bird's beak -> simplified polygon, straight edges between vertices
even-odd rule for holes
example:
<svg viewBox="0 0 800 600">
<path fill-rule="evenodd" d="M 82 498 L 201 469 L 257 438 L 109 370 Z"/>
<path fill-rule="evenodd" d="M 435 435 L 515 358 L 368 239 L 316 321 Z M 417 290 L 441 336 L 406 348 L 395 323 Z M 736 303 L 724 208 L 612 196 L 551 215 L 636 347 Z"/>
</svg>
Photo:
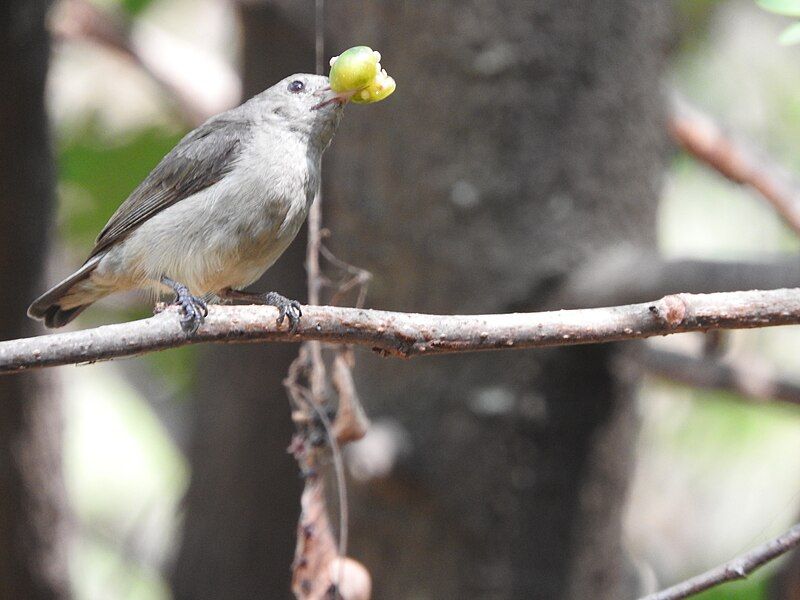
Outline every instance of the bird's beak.
<svg viewBox="0 0 800 600">
<path fill-rule="evenodd" d="M 314 94 L 322 98 L 320 102 L 312 107 L 311 110 L 317 110 L 326 106 L 336 103 L 340 105 L 343 105 L 347 103 L 353 95 L 354 92 L 350 92 L 336 93 L 332 91 L 330 87 L 326 87 Z"/>
</svg>

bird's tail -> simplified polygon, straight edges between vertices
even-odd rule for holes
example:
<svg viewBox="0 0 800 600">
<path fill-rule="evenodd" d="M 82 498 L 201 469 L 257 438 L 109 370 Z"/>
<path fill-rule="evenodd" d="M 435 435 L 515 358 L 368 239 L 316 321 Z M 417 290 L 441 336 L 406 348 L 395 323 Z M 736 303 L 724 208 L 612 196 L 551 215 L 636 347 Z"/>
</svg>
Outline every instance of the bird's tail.
<svg viewBox="0 0 800 600">
<path fill-rule="evenodd" d="M 27 313 L 30 318 L 44 321 L 46 327 L 55 328 L 62 327 L 71 321 L 95 301 L 107 294 L 103 292 L 97 293 L 87 293 L 88 290 L 75 290 L 76 286 L 86 281 L 97 266 L 102 256 L 95 256 L 85 263 L 80 269 L 36 299 L 29 307 Z"/>
</svg>

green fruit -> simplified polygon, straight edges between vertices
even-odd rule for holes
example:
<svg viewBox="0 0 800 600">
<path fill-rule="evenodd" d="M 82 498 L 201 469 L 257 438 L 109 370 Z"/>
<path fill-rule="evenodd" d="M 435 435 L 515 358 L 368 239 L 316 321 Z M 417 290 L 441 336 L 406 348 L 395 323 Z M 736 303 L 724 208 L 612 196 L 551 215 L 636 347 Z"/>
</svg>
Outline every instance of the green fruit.
<svg viewBox="0 0 800 600">
<path fill-rule="evenodd" d="M 378 67 L 380 56 L 367 46 L 357 46 L 347 50 L 331 61 L 330 81 L 332 90 L 338 93 L 358 90 L 369 85 L 380 71 Z"/>
<path fill-rule="evenodd" d="M 388 76 L 384 69 L 375 79 L 371 84 L 355 93 L 351 99 L 354 103 L 361 104 L 365 104 L 377 102 L 387 97 L 394 92 L 396 85 L 394 79 Z"/>
<path fill-rule="evenodd" d="M 381 57 L 379 53 L 366 46 L 357 46 L 347 50 L 337 57 L 331 58 L 331 69 L 329 77 L 332 90 L 338 93 L 352 93 L 351 99 L 355 103 L 365 104 L 379 101 L 389 96 L 395 90 L 396 85 L 393 79 L 387 75 L 386 71 L 381 69 L 380 62 Z"/>
</svg>

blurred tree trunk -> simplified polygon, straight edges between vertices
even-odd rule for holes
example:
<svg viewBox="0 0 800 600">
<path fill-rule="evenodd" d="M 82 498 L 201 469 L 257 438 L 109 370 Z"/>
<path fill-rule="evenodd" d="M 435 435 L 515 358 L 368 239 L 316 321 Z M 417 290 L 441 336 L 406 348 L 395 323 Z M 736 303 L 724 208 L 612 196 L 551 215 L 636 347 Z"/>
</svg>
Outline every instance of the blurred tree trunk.
<svg viewBox="0 0 800 600">
<path fill-rule="evenodd" d="M 326 167 L 326 221 L 339 257 L 372 271 L 371 305 L 388 309 L 448 313 L 499 312 L 546 308 L 568 273 L 605 250 L 626 244 L 637 252 L 654 251 L 656 209 L 666 150 L 661 80 L 668 38 L 669 5 L 634 0 L 457 2 L 349 1 L 328 4 L 328 31 L 336 33 L 331 53 L 359 43 L 380 49 L 385 64 L 398 83 L 396 95 L 378 106 L 350 107 Z M 359 355 L 359 389 L 371 416 L 393 418 L 406 430 L 412 454 L 388 480 L 354 488 L 351 524 L 352 556 L 364 560 L 375 578 L 375 598 L 631 598 L 638 586 L 621 540 L 621 514 L 627 490 L 637 423 L 633 402 L 636 381 L 616 370 L 618 346 L 603 346 L 420 359 L 404 362 Z"/>
<path fill-rule="evenodd" d="M 46 254 L 46 237 L 54 196 L 53 166 L 44 101 L 44 90 L 49 54 L 49 41 L 45 29 L 45 15 L 49 2 L 42 0 L 4 0 L 0 5 L 0 171 L 0 280 L 0 340 L 33 334 L 32 322 L 25 316 L 27 305 L 41 289 L 41 280 Z M 30 374 L 0 378 L 0 600 L 33 600 L 68 597 L 67 583 L 64 506 L 65 498 L 61 469 L 61 409 L 47 388 L 45 376 Z"/>
<path fill-rule="evenodd" d="M 381 308 L 447 312 L 496 312 L 547 307 L 567 274 L 604 250 L 625 244 L 638 251 L 654 251 L 656 206 L 665 149 L 661 80 L 668 26 L 669 5 L 628 0 L 466 3 L 345 0 L 327 5 L 328 55 L 362 42 L 380 49 L 399 86 L 394 98 L 377 106 L 351 107 L 326 162 L 326 221 L 340 256 L 375 273 L 370 302 Z M 353 489 L 352 554 L 366 562 L 375 579 L 376 598 L 632 598 L 637 584 L 621 541 L 621 513 L 627 489 L 636 425 L 633 398 L 635 382 L 615 369 L 618 347 L 607 346 L 397 361 L 359 354 L 358 384 L 372 416 L 391 417 L 403 425 L 411 440 L 412 454 L 392 479 Z M 208 355 L 198 383 L 196 444 L 192 456 L 194 474 L 187 502 L 186 532 L 173 586 L 178 599 L 278 597 L 285 595 L 299 483 L 292 486 L 294 468 L 283 452 L 291 431 L 280 381 L 296 349 L 288 345 L 265 348 L 218 348 Z M 294 71 L 311 69 L 313 32 L 310 5 L 274 0 L 278 13 L 258 2 L 243 5 L 248 95 Z M 301 238 L 268 275 L 269 287 L 302 298 Z"/>
<path fill-rule="evenodd" d="M 204 350 L 194 398 L 195 422 L 190 456 L 192 476 L 187 498 L 183 540 L 172 582 L 176 600 L 240 600 L 288 598 L 295 530 L 302 484 L 295 463 L 286 451 L 293 433 L 288 400 L 282 382 L 299 348 L 294 344 L 219 346 Z M 313 70 L 314 59 L 313 40 L 299 31 L 269 7 L 254 1 L 239 4 L 243 31 L 243 58 L 244 96 L 249 98 L 291 73 Z M 291 298 L 305 298 L 305 235 L 302 231 L 290 249 L 254 288 L 261 291 L 275 290 Z"/>
</svg>

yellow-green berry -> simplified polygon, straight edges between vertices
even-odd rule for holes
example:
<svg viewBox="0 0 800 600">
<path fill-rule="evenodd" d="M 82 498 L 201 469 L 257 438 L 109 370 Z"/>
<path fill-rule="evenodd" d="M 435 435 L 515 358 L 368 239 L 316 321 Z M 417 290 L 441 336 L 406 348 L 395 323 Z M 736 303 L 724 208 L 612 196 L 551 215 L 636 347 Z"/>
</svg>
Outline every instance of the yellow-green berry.
<svg viewBox="0 0 800 600">
<path fill-rule="evenodd" d="M 353 103 L 364 104 L 377 102 L 387 97 L 394 92 L 396 85 L 394 79 L 388 76 L 384 69 L 375 79 L 371 84 L 355 93 L 352 98 Z"/>
<path fill-rule="evenodd" d="M 380 53 L 366 46 L 357 46 L 347 50 L 337 57 L 333 57 L 330 62 L 331 68 L 329 78 L 332 90 L 338 93 L 351 94 L 351 98 L 354 103 L 365 104 L 379 101 L 389 96 L 396 88 L 395 82 L 381 67 L 380 63 L 381 57 Z"/>
<path fill-rule="evenodd" d="M 332 90 L 338 93 L 358 90 L 369 85 L 380 71 L 379 64 L 379 54 L 372 51 L 368 46 L 357 46 L 347 50 L 331 61 L 330 81 Z"/>
</svg>

